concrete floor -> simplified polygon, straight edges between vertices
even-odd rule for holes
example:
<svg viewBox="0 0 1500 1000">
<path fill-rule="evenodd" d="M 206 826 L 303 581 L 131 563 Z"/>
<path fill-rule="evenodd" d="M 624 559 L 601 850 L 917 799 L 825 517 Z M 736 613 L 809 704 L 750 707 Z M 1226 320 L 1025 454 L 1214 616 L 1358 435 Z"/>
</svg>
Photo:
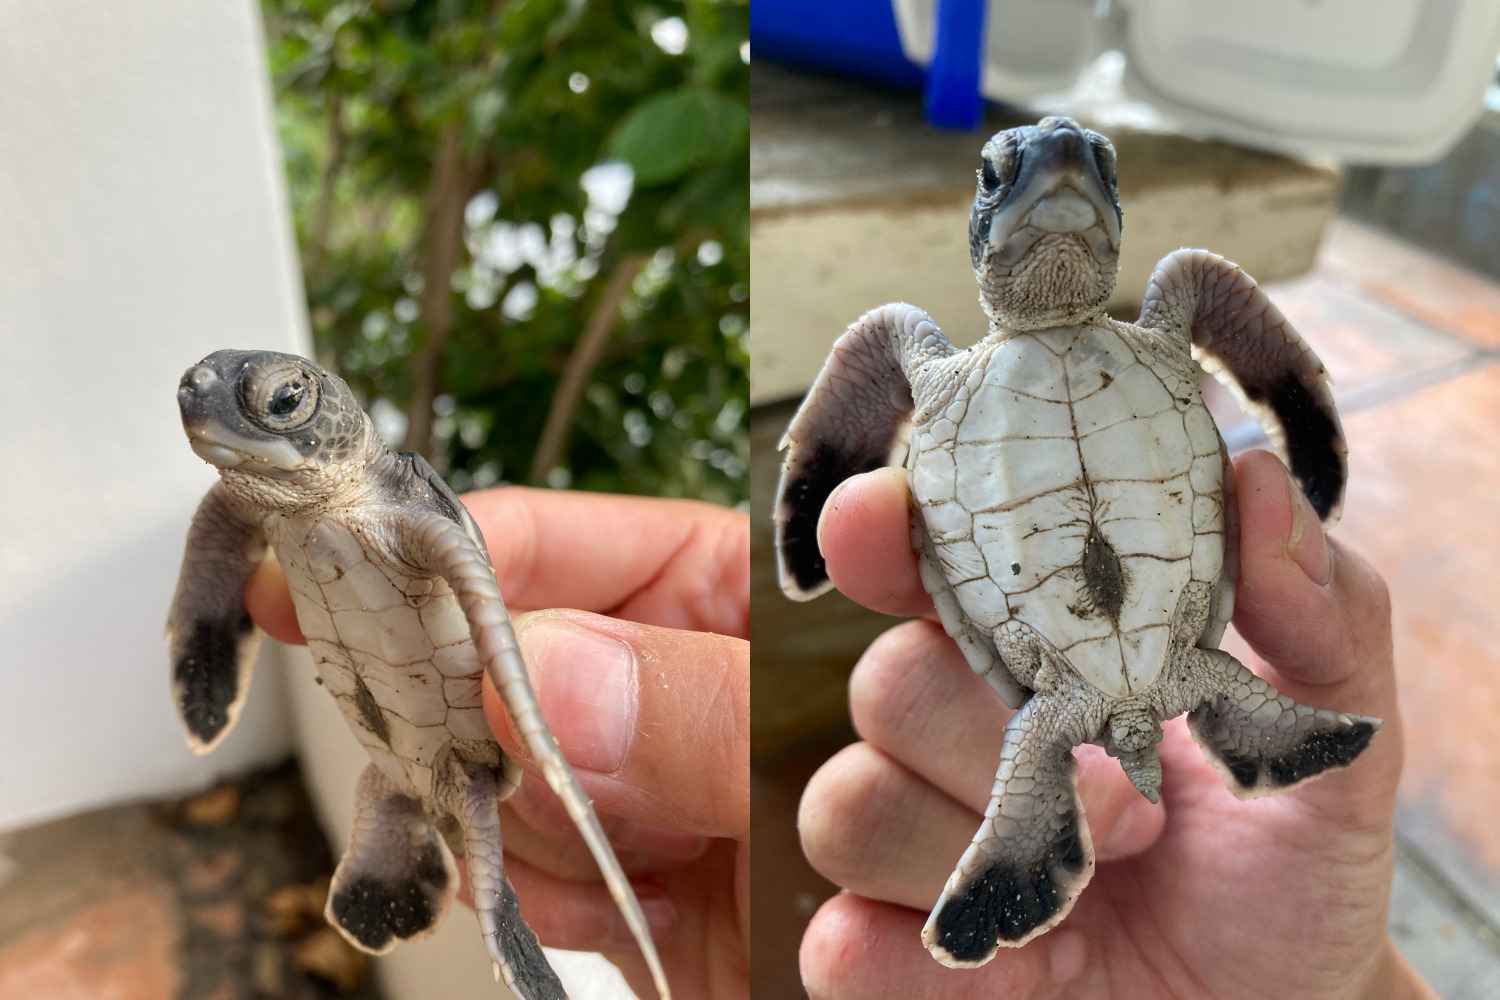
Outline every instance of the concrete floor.
<svg viewBox="0 0 1500 1000">
<path fill-rule="evenodd" d="M 1445 1000 L 1477 1000 L 1500 995 L 1500 746 L 1492 728 L 1500 713 L 1500 529 L 1495 503 L 1500 487 L 1500 286 L 1357 223 L 1341 220 L 1330 229 L 1313 270 L 1300 279 L 1270 286 L 1272 297 L 1316 350 L 1332 374 L 1350 450 L 1350 487 L 1343 520 L 1333 534 L 1374 563 L 1390 585 L 1407 754 L 1397 819 L 1399 849 L 1389 929 L 1396 943 Z M 792 827 L 801 787 L 821 761 L 853 737 L 845 725 L 769 759 L 757 759 L 753 784 L 756 811 L 754 996 L 774 1000 L 802 996 L 795 948 L 808 918 L 835 889 L 805 866 Z M 1226 438 L 1236 450 L 1264 445 L 1264 439 L 1224 395 L 1216 415 Z"/>
<path fill-rule="evenodd" d="M 296 770 L 289 764 L 218 787 L 191 799 L 104 809 L 9 833 L 0 839 L 0 997 L 36 1000 L 380 1000 L 366 958 L 353 950 L 321 917 L 332 861 Z"/>
</svg>

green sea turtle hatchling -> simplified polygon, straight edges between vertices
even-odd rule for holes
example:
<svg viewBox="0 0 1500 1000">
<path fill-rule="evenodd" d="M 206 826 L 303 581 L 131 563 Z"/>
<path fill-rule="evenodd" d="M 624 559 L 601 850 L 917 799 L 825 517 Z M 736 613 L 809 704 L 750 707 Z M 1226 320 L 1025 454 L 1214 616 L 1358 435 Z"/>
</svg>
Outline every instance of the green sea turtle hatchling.
<svg viewBox="0 0 1500 1000">
<path fill-rule="evenodd" d="M 998 133 L 985 146 L 970 223 L 970 253 L 990 326 L 985 339 L 958 351 L 921 309 L 900 302 L 865 313 L 839 340 L 785 435 L 786 456 L 775 513 L 782 587 L 792 599 L 809 600 L 831 587 L 815 536 L 820 512 L 831 491 L 847 477 L 906 459 L 921 577 L 943 625 L 973 667 L 1012 709 L 989 809 L 924 927 L 923 942 L 938 960 L 955 968 L 981 965 L 1001 946 L 1018 946 L 1062 921 L 1093 873 L 1093 849 L 1077 792 L 1072 747 L 1089 741 L 1104 746 L 1147 799 L 1157 800 L 1161 721 L 1186 713 L 1194 736 L 1235 795 L 1248 799 L 1285 790 L 1359 756 L 1382 722 L 1297 704 L 1216 647 L 1232 614 L 1237 567 L 1237 525 L 1228 452 L 1198 391 L 1194 360 L 1226 384 L 1265 431 L 1327 527 L 1337 522 L 1346 478 L 1345 444 L 1322 364 L 1254 281 L 1233 264 L 1205 251 L 1180 250 L 1163 259 L 1151 277 L 1137 323 L 1115 322 L 1103 310 L 1115 284 L 1122 223 L 1111 143 L 1065 117 Z"/>
<path fill-rule="evenodd" d="M 353 834 L 332 880 L 325 916 L 355 947 L 375 955 L 436 930 L 457 890 L 453 850 L 466 854 L 469 888 L 495 972 L 521 1000 L 555 1000 L 567 994 L 526 923 L 503 865 L 498 804 L 517 788 L 521 774 L 490 734 L 481 704 L 481 675 L 487 671 L 525 745 L 584 837 L 649 965 L 662 1000 L 669 992 L 643 913 L 590 804 L 540 714 L 483 538 L 463 504 L 421 456 L 389 451 L 343 381 L 305 358 L 275 352 L 222 350 L 191 367 L 181 379 L 177 399 L 192 449 L 221 473 L 195 515 L 170 616 L 172 691 L 192 750 L 207 754 L 230 732 L 244 703 L 261 634 L 249 617 L 242 597 L 248 579 L 272 546 L 285 572 L 299 622 L 320 675 L 371 760 L 358 783 Z"/>
</svg>

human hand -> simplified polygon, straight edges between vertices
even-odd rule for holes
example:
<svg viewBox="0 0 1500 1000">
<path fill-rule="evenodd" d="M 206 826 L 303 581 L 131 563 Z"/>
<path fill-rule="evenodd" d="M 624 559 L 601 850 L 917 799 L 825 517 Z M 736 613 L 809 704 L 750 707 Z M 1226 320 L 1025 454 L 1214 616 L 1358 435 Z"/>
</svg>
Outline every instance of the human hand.
<svg viewBox="0 0 1500 1000">
<path fill-rule="evenodd" d="M 1078 747 L 1079 787 L 1099 861 L 1094 877 L 1063 924 L 1019 949 L 1006 948 L 980 969 L 949 969 L 934 960 L 921 944 L 922 923 L 978 825 L 988 800 L 1009 712 L 937 625 L 910 543 L 905 471 L 888 468 L 853 478 L 827 501 L 819 541 L 832 578 L 843 593 L 880 612 L 927 617 L 892 629 L 870 647 L 853 673 L 850 697 L 854 724 L 865 741 L 840 751 L 809 782 L 798 817 L 804 849 L 813 866 L 846 890 L 819 909 L 803 938 L 802 976 L 812 999 L 894 997 L 1086 998 L 1167 997 L 1434 997 L 1385 936 L 1393 857 L 1392 816 L 1402 757 L 1387 590 L 1369 564 L 1324 535 L 1310 507 L 1272 454 L 1252 451 L 1236 462 L 1242 557 L 1234 625 L 1258 656 L 1235 651 L 1255 672 L 1301 703 L 1384 718 L 1385 727 L 1357 762 L 1282 795 L 1250 801 L 1236 800 L 1191 738 L 1182 717 L 1163 725 L 1161 804 L 1147 803 L 1100 747 Z"/>
<path fill-rule="evenodd" d="M 510 488 L 467 494 L 463 500 L 484 534 L 544 716 L 598 812 L 652 927 L 675 997 L 731 998 L 748 995 L 749 758 L 748 525 L 745 515 L 695 502 Z M 501 806 L 507 868 L 528 923 L 548 946 L 602 952 L 621 969 L 639 997 L 655 995 L 649 974 L 580 837 L 511 730 L 502 705 L 486 678 L 484 696 L 487 717 L 502 747 L 527 770 L 519 790 Z M 246 585 L 246 606 L 268 634 L 287 642 L 303 642 L 281 568 L 271 559 Z"/>
</svg>

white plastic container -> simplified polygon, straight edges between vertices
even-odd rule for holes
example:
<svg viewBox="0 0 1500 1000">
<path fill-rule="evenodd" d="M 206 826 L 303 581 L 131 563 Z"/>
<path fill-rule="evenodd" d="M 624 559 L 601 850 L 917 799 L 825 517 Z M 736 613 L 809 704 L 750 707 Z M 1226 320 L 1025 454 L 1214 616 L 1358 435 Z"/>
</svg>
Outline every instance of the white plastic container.
<svg viewBox="0 0 1500 1000">
<path fill-rule="evenodd" d="M 1348 163 L 1403 165 L 1437 161 L 1479 118 L 1500 50 L 1500 0 L 1255 0 L 1122 0 L 989 0 L 983 95 L 992 100 L 1020 105 L 1070 89 L 1082 69 L 1112 47 L 1125 53 L 1124 95 L 1148 104 L 1179 130 L 1303 157 L 1329 157 Z M 925 65 L 931 60 L 935 0 L 892 0 L 907 57 Z"/>
</svg>

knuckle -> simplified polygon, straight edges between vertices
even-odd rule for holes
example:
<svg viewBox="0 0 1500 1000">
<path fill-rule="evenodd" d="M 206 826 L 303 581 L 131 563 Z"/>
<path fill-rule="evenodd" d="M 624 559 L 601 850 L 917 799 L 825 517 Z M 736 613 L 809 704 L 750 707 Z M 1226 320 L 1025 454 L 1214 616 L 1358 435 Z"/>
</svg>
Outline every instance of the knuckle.
<svg viewBox="0 0 1500 1000">
<path fill-rule="evenodd" d="M 864 819 L 875 799 L 881 779 L 879 753 L 867 744 L 860 743 L 843 749 L 820 768 L 806 787 L 798 811 L 798 829 L 804 853 L 813 867 L 831 881 L 843 886 L 856 875 L 850 863 L 860 855 L 859 842 L 868 826 Z"/>
</svg>

